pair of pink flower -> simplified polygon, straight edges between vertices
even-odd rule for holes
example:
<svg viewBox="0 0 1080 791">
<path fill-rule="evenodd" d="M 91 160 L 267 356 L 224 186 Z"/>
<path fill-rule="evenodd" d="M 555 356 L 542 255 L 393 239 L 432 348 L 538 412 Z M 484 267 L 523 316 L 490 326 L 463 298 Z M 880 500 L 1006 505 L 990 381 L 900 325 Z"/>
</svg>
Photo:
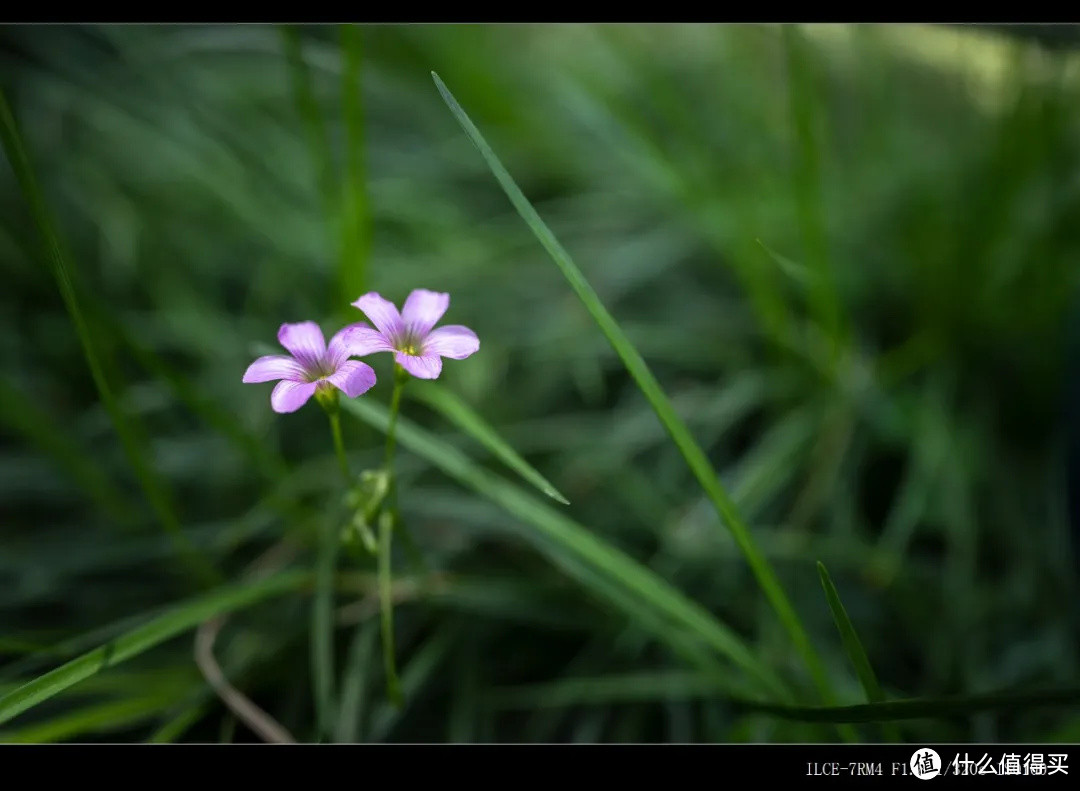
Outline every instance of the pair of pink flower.
<svg viewBox="0 0 1080 791">
<path fill-rule="evenodd" d="M 260 357 L 249 366 L 243 377 L 244 383 L 260 383 L 280 380 L 271 394 L 271 407 L 278 413 L 293 412 L 303 406 L 317 390 L 335 387 L 351 398 L 361 395 L 376 384 L 375 371 L 368 365 L 352 358 L 379 352 L 393 352 L 397 363 L 414 377 L 433 380 L 441 374 L 442 358 L 464 359 L 478 350 L 480 341 L 471 329 L 457 324 L 434 328 L 449 306 L 449 294 L 417 289 L 410 293 L 400 313 L 394 304 L 374 292 L 366 294 L 353 303 L 374 324 L 373 328 L 362 322 L 346 327 L 333 336 L 328 347 L 319 325 L 311 321 L 281 325 L 277 339 L 292 356 L 276 355 Z"/>
</svg>

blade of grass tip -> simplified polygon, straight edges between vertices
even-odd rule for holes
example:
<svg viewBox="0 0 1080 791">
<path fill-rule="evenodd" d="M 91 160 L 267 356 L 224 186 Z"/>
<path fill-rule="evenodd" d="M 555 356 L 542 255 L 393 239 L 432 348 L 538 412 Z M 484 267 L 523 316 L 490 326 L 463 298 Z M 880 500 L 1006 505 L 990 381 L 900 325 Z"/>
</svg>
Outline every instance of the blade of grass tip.
<svg viewBox="0 0 1080 791">
<path fill-rule="evenodd" d="M 569 505 L 569 501 L 545 478 L 529 464 L 472 409 L 452 392 L 434 383 L 415 384 L 405 392 L 407 396 L 425 403 L 492 452 L 496 457 L 547 496 L 564 505 Z"/>
<path fill-rule="evenodd" d="M 334 609 L 334 576 L 340 542 L 336 508 L 332 510 L 322 521 L 316 560 L 316 589 L 312 604 L 311 656 L 312 666 L 312 680 L 317 724 L 321 738 L 330 734 L 333 726 L 334 673 L 333 665 Z"/>
<path fill-rule="evenodd" d="M 636 594 L 634 601 L 639 608 L 642 603 L 653 607 L 658 613 L 690 630 L 706 644 L 742 669 L 764 689 L 782 698 L 787 697 L 786 685 L 750 651 L 741 638 L 702 607 L 686 597 L 657 574 L 592 534 L 588 529 L 564 516 L 561 512 L 532 497 L 519 487 L 477 466 L 460 451 L 420 428 L 400 415 L 397 419 L 396 438 L 400 444 L 535 529 L 539 535 L 531 535 L 547 551 L 549 542 L 569 556 L 560 562 L 579 581 L 591 582 L 579 572 L 582 565 L 615 581 Z M 372 401 L 352 399 L 342 402 L 343 409 L 385 433 L 390 423 L 389 409 Z M 640 617 L 640 611 L 626 610 L 633 617 Z"/>
<path fill-rule="evenodd" d="M 432 76 L 445 102 L 468 136 L 476 146 L 513 205 L 553 259 L 602 331 L 647 399 L 736 541 L 764 592 L 790 636 L 824 700 L 831 703 L 835 698 L 823 666 L 798 616 L 783 590 L 770 564 L 757 547 L 730 497 L 720 482 L 707 457 L 675 410 L 644 360 L 603 304 L 584 276 L 521 191 L 475 126 L 434 71 Z"/>
<path fill-rule="evenodd" d="M 766 245 L 762 240 L 756 239 L 757 243 L 761 248 L 776 264 L 781 271 L 800 287 L 805 288 L 810 286 L 814 278 L 814 273 L 808 267 L 782 255 Z"/>
<path fill-rule="evenodd" d="M 818 560 L 817 568 L 830 610 L 839 632 L 845 650 L 856 672 L 857 676 L 870 703 L 879 703 L 885 701 L 885 696 L 878 682 L 867 655 L 854 627 L 840 599 L 834 584 L 824 564 Z M 886 740 L 896 742 L 900 741 L 899 734 L 893 726 L 885 723 L 883 730 Z"/>
<path fill-rule="evenodd" d="M 207 619 L 243 608 L 301 587 L 311 579 L 310 574 L 299 571 L 290 571 L 249 584 L 220 589 L 177 606 L 159 617 L 24 684 L 0 699 L 0 724 L 35 706 L 108 667 L 116 665 L 142 653 L 169 639 L 194 628 Z"/>
<path fill-rule="evenodd" d="M 93 332 L 81 308 L 63 248 L 42 194 L 5 95 L 0 90 L 0 140 L 28 205 L 44 246 L 49 265 L 69 314 L 73 322 L 95 385 L 120 439 L 127 457 L 159 521 L 175 543 L 181 558 L 202 585 L 207 586 L 220 582 L 221 577 L 208 560 L 199 553 L 185 536 L 167 488 L 146 457 L 134 419 L 122 409 L 105 374 L 105 367 L 93 339 Z"/>
<path fill-rule="evenodd" d="M 342 104 L 345 123 L 346 167 L 341 223 L 342 243 L 339 276 L 342 304 L 347 304 L 365 292 L 371 240 L 371 222 L 367 188 L 362 81 L 362 43 L 363 28 L 359 25 L 346 24 L 341 26 L 341 48 L 344 58 L 342 82 Z"/>
</svg>

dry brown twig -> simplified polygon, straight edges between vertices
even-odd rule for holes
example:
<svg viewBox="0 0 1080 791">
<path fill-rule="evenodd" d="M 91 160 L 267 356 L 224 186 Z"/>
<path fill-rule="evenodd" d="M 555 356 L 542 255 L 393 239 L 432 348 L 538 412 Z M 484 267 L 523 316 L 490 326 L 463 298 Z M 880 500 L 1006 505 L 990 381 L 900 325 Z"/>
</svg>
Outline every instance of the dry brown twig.
<svg viewBox="0 0 1080 791">
<path fill-rule="evenodd" d="M 203 622 L 196 632 L 194 650 L 195 661 L 201 672 L 215 692 L 235 716 L 267 743 L 297 743 L 292 734 L 271 716 L 229 683 L 214 655 L 213 648 L 217 637 L 228 618 L 223 616 Z M 296 553 L 296 547 L 287 540 L 283 540 L 269 549 L 249 566 L 245 577 L 252 580 L 263 578 L 287 564 Z"/>
</svg>

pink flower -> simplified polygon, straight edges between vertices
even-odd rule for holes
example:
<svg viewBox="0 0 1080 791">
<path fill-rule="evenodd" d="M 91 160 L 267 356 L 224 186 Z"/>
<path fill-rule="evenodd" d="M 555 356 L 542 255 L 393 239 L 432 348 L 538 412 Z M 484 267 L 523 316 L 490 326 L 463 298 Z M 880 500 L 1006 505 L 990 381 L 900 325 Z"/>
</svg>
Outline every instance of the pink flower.
<svg viewBox="0 0 1080 791">
<path fill-rule="evenodd" d="M 395 305 L 374 292 L 367 293 L 352 304 L 363 312 L 376 325 L 374 329 L 364 324 L 353 325 L 342 331 L 351 354 L 361 356 L 382 351 L 394 352 L 396 362 L 412 375 L 422 379 L 437 379 L 441 372 L 442 358 L 463 359 L 479 350 L 479 340 L 471 329 L 457 324 L 433 328 L 449 307 L 450 295 L 417 288 L 409 294 L 400 314 Z"/>
<path fill-rule="evenodd" d="M 359 396 L 375 385 L 376 377 L 373 369 L 363 362 L 347 359 L 355 354 L 347 347 L 346 338 L 351 327 L 346 327 L 334 336 L 327 347 L 321 330 L 316 323 L 308 321 L 294 324 L 283 324 L 278 331 L 278 341 L 292 356 L 276 355 L 260 357 L 249 366 L 243 377 L 244 383 L 259 383 L 280 380 L 270 395 L 272 408 L 279 413 L 289 413 L 298 410 L 318 390 L 328 391 L 333 386 L 344 392 L 350 398 Z"/>
</svg>

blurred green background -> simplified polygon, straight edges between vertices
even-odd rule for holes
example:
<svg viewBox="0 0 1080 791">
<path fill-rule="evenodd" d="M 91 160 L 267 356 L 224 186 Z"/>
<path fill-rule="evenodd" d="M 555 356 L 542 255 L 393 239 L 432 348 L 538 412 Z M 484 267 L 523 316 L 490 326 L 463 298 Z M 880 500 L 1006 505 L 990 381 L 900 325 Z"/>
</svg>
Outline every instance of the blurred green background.
<svg viewBox="0 0 1080 791">
<path fill-rule="evenodd" d="M 0 27 L 1 82 L 66 253 L 76 295 L 132 440 L 127 452 L 102 401 L 11 167 L 0 168 L 0 531 L 0 695 L 199 593 L 167 527 L 172 522 L 227 581 L 244 580 L 255 560 L 287 538 L 297 569 L 316 565 L 319 525 L 341 496 L 326 420 L 314 405 L 282 417 L 269 410 L 269 386 L 240 384 L 249 361 L 274 350 L 280 323 L 316 319 L 328 335 L 362 316 L 347 303 L 371 289 L 400 304 L 413 287 L 451 292 L 447 322 L 471 326 L 483 342 L 478 355 L 446 364 L 441 380 L 571 500 L 557 509 L 658 575 L 731 628 L 809 704 L 819 703 L 782 626 L 676 448 L 596 325 L 513 208 L 438 94 L 429 72 L 444 79 L 645 358 L 731 493 L 806 627 L 843 705 L 866 701 L 831 617 L 814 563 L 826 564 L 888 698 L 932 697 L 1075 685 L 1077 676 L 1076 538 L 1070 527 L 1070 451 L 1080 446 L 1074 320 L 1080 235 L 1080 57 L 1074 27 L 1059 27 L 1052 47 L 1021 30 L 921 26 L 543 25 Z M 425 559 L 446 584 L 428 593 L 398 556 L 397 651 L 408 700 L 400 711 L 386 703 L 369 560 L 341 553 L 334 614 L 332 715 L 320 714 L 310 588 L 252 604 L 217 624 L 212 656 L 231 686 L 300 741 L 811 741 L 839 739 L 836 728 L 759 713 L 725 699 L 585 570 L 531 525 L 401 448 L 401 510 Z M 87 679 L 0 726 L 3 741 L 251 741 L 263 738 L 209 686 L 192 630 Z M 903 740 L 1080 740 L 1080 710 L 1063 704 L 898 722 Z M 406 399 L 404 414 L 487 469 L 526 490 L 485 448 L 422 402 Z M 355 470 L 379 464 L 383 435 L 349 418 L 345 438 Z M 391 378 L 386 355 L 371 359 L 381 383 L 363 398 L 386 404 Z M 882 739 L 880 727 L 865 725 L 858 738 Z"/>
</svg>

